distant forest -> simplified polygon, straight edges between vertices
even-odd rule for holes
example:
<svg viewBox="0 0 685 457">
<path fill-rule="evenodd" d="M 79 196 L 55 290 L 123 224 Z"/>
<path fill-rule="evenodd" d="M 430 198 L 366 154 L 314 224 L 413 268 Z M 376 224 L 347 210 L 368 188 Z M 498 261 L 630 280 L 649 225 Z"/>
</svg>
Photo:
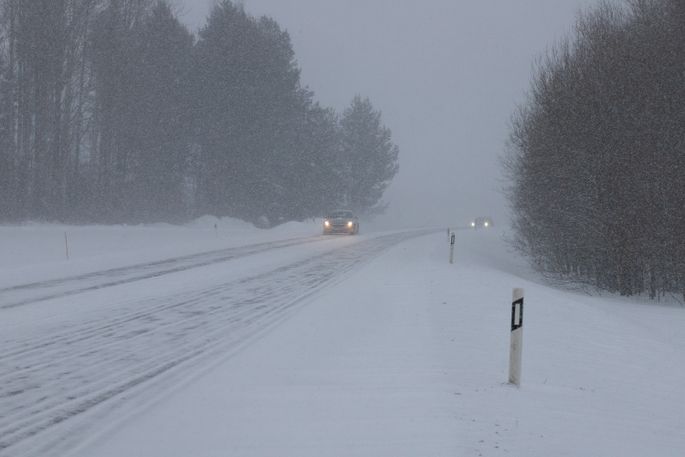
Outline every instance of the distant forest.
<svg viewBox="0 0 685 457">
<path fill-rule="evenodd" d="M 197 37 L 181 24 L 167 2 L 156 0 L 0 0 L 0 222 L 39 220 L 85 223 L 181 222 L 200 215 L 233 216 L 265 226 L 317 216 L 334 207 L 345 206 L 364 214 L 383 211 L 382 193 L 398 171 L 398 149 L 370 100 L 356 95 L 342 114 L 318 105 L 312 92 L 300 83 L 300 73 L 288 33 L 269 17 L 252 17 L 241 6 L 225 0 L 215 6 Z"/>
<path fill-rule="evenodd" d="M 513 117 L 510 143 L 505 162 L 511 184 L 509 195 L 514 217 L 515 245 L 533 260 L 535 266 L 551 277 L 626 295 L 646 294 L 653 298 L 668 296 L 685 298 L 685 3 L 681 0 L 635 0 L 618 4 L 606 2 L 579 17 L 572 37 L 552 48 L 540 62 L 527 99 Z"/>
</svg>

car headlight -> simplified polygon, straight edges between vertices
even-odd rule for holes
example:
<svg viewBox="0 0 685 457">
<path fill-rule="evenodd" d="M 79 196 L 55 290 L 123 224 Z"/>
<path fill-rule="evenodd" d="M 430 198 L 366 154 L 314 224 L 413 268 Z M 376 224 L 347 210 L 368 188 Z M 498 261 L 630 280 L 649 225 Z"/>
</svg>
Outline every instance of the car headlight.
<svg viewBox="0 0 685 457">
<path fill-rule="evenodd" d="M 487 227 L 489 226 L 489 222 L 485 221 L 487 222 L 484 222 L 484 226 Z"/>
<path fill-rule="evenodd" d="M 324 222 L 324 226 L 327 227 L 331 226 L 330 225 L 330 221 L 326 220 Z"/>
<path fill-rule="evenodd" d="M 348 221 L 347 226 L 349 227 L 347 228 L 352 228 L 354 224 L 352 221 Z"/>
<path fill-rule="evenodd" d="M 475 227 L 476 226 L 475 222 L 471 222 L 470 225 L 471 227 Z"/>
</svg>

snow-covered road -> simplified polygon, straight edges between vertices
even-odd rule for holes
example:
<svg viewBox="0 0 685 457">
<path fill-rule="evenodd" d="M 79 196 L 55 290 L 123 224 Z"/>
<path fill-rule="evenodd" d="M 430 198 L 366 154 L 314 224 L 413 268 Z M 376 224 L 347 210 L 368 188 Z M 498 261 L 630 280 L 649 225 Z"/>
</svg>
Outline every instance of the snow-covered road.
<svg viewBox="0 0 685 457">
<path fill-rule="evenodd" d="M 82 437 L 93 423 L 123 402 L 135 401 L 136 396 L 148 399 L 154 391 L 179 381 L 205 363 L 242 345 L 288 315 L 288 311 L 312 293 L 344 277 L 346 273 L 397 243 L 426 232 L 412 231 L 356 238 L 340 237 L 312 237 L 257 244 L 42 282 L 0 289 L 2 314 L 0 346 L 0 455 L 45 455 L 48 450 L 54 453 L 56 445 L 69 447 L 70 437 Z"/>
<path fill-rule="evenodd" d="M 449 247 L 444 232 L 421 231 L 369 232 L 357 237 L 321 237 L 317 223 L 275 231 L 214 232 L 211 220 L 208 229 L 155 227 L 73 228 L 54 227 L 0 228 L 0 252 L 14 250 L 13 261 L 0 260 L 0 457 L 266 457 L 565 456 L 680 457 L 685 455 L 685 363 L 685 308 L 679 304 L 587 294 L 551 287 L 508 250 L 500 231 L 458 230 L 454 265 L 448 262 Z M 522 286 L 526 292 L 522 386 L 518 390 L 507 384 L 511 289 Z M 76 256 L 59 262 L 56 247 L 67 229 L 73 236 Z"/>
<path fill-rule="evenodd" d="M 221 263 L 274 249 L 326 240 L 325 236 L 317 236 L 268 242 L 236 247 L 150 262 L 134 265 L 103 270 L 73 276 L 28 283 L 0 288 L 1 303 L 0 308 L 10 308 L 36 302 L 129 283 L 209 265 Z"/>
</svg>

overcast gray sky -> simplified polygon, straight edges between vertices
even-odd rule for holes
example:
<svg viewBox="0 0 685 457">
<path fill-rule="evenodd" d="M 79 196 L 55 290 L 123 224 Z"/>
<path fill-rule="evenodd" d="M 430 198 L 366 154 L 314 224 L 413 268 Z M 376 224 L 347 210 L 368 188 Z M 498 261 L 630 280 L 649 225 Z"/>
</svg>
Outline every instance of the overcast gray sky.
<svg viewBox="0 0 685 457">
<path fill-rule="evenodd" d="M 245 8 L 254 16 L 269 15 L 289 31 L 302 73 L 302 82 L 315 92 L 318 101 L 341 112 L 356 94 L 370 97 L 400 148 L 400 172 L 385 196 L 391 205 L 386 219 L 410 225 L 423 222 L 442 225 L 464 224 L 471 216 L 490 215 L 501 222 L 506 212 L 506 204 L 500 190 L 503 186 L 498 158 L 502 154 L 508 132 L 508 121 L 517 103 L 523 101 L 529 84 L 534 60 L 557 40 L 570 32 L 578 11 L 598 1 L 588 0 L 244 0 Z M 215 0 L 175 0 L 181 7 L 181 18 L 194 30 L 201 26 Z"/>
</svg>

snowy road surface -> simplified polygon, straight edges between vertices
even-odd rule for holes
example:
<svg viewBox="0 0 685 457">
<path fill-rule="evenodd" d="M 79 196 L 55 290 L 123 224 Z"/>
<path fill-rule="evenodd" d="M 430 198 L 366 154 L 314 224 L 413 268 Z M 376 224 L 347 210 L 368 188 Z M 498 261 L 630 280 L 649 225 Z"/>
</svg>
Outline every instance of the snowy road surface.
<svg viewBox="0 0 685 457">
<path fill-rule="evenodd" d="M 449 265 L 445 232 L 368 233 L 359 237 L 318 237 L 318 226 L 307 233 L 290 233 L 279 242 L 273 238 L 221 246 L 210 253 L 174 255 L 172 261 L 154 262 L 141 254 L 131 267 L 102 267 L 116 274 L 70 270 L 61 281 L 48 268 L 25 282 L 35 286 L 17 287 L 3 277 L 0 306 L 0 457 L 275 457 L 402 457 L 561 456 L 682 457 L 685 453 L 685 309 L 682 305 L 558 290 L 544 283 L 508 250 L 499 232 L 458 230 L 455 263 Z M 522 388 L 507 386 L 511 288 L 526 289 Z M 10 233 L 15 241 L 25 234 Z M 182 233 L 190 241 L 194 233 Z"/>
<path fill-rule="evenodd" d="M 10 308 L 36 302 L 129 283 L 204 266 L 220 263 L 278 248 L 292 246 L 324 240 L 323 236 L 260 243 L 253 245 L 243 246 L 167 259 L 130 266 L 114 268 L 63 278 L 47 280 L 0 288 L 1 303 L 0 308 Z"/>
<path fill-rule="evenodd" d="M 0 344 L 0 453 L 8 455 L 44 455 L 58 443 L 65 445 L 65 437 L 83 435 L 96 416 L 116 406 L 121 398 L 131 399 L 152 387 L 158 378 L 168 383 L 170 378 L 245 342 L 281 319 L 306 296 L 337 279 L 356 266 L 390 247 L 421 232 L 406 232 L 362 239 L 317 237 L 259 244 L 78 276 L 2 289 L 0 293 L 3 316 Z M 182 289 L 169 290 L 170 282 L 186 284 Z M 248 256 L 254 264 L 245 275 Z M 133 293 L 128 285 L 138 283 Z M 149 288 L 159 291 L 150 295 Z"/>
</svg>

